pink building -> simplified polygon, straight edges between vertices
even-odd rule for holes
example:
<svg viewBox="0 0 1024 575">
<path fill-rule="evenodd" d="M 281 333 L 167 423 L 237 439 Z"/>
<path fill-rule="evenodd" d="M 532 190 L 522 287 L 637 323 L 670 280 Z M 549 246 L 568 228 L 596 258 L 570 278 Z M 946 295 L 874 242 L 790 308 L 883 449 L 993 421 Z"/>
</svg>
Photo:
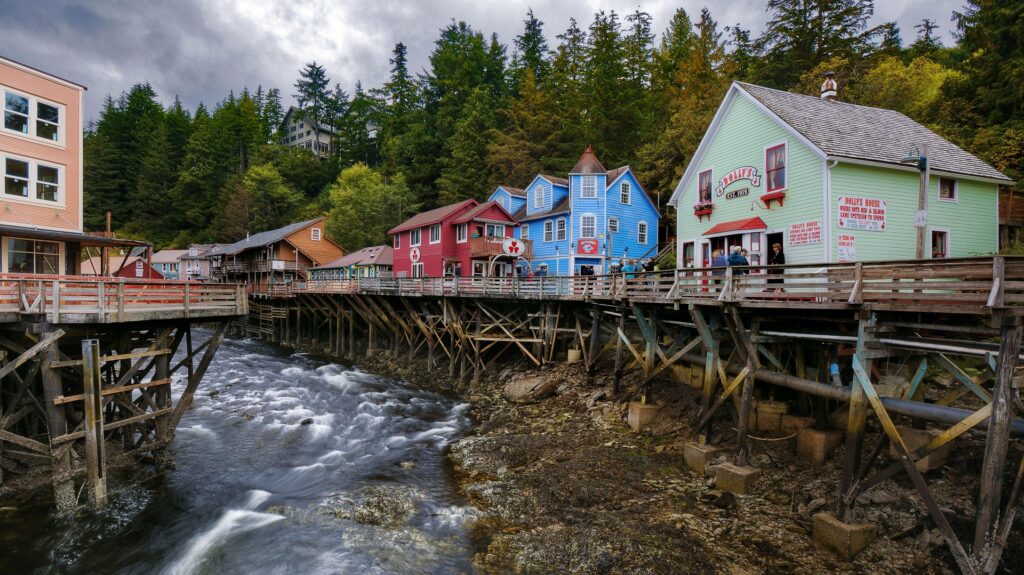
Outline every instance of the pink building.
<svg viewBox="0 0 1024 575">
<path fill-rule="evenodd" d="M 507 276 L 512 274 L 517 258 L 530 258 L 530 241 L 514 239 L 514 229 L 519 225 L 514 217 L 496 202 L 479 203 L 475 200 L 467 200 L 418 214 L 389 231 L 393 239 L 394 255 L 393 264 L 396 277 L 481 276 Z M 510 247 L 506 239 L 517 244 Z"/>
<path fill-rule="evenodd" d="M 74 275 L 80 272 L 80 253 L 85 247 L 138 246 L 146 244 L 83 234 L 83 147 L 82 115 L 85 87 L 0 56 L 0 92 L 3 104 L 3 121 L 0 125 L 0 183 L 0 271 L 7 273 L 60 275 Z"/>
</svg>

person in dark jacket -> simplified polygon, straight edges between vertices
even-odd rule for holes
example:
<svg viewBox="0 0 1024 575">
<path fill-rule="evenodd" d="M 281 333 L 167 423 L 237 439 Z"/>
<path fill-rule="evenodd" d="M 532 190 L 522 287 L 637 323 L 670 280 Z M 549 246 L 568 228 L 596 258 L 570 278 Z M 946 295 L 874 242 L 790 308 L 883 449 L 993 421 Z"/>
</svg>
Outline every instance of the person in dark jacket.
<svg viewBox="0 0 1024 575">
<path fill-rule="evenodd" d="M 729 266 L 749 266 L 749 261 L 741 254 L 742 248 L 739 246 L 733 246 L 732 251 L 728 259 Z M 749 270 L 737 270 L 733 273 L 742 275 L 749 273 Z"/>
<path fill-rule="evenodd" d="M 784 269 L 780 268 L 769 268 L 768 273 L 769 277 L 767 282 L 774 292 L 778 293 L 784 291 L 782 285 L 784 282 Z M 769 266 L 780 266 L 786 263 L 785 256 L 780 243 L 774 243 L 769 253 L 767 262 Z"/>
</svg>

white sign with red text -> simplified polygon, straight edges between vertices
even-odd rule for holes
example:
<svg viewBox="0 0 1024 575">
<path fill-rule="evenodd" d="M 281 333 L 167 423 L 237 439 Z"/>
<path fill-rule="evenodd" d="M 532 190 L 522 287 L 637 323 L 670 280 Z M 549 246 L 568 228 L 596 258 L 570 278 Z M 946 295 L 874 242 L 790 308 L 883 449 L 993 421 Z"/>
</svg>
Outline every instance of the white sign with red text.
<svg viewBox="0 0 1024 575">
<path fill-rule="evenodd" d="M 789 229 L 789 246 L 798 246 L 816 244 L 820 244 L 822 240 L 822 223 L 819 219 L 814 221 L 802 222 L 792 224 Z"/>
<path fill-rule="evenodd" d="M 852 234 L 838 234 L 837 242 L 838 252 L 838 260 L 841 262 L 850 262 L 856 260 L 856 250 L 855 243 L 856 237 Z"/>
<path fill-rule="evenodd" d="M 869 231 L 886 231 L 886 202 L 882 199 L 845 196 L 838 196 L 838 227 L 842 228 Z"/>
<path fill-rule="evenodd" d="M 758 187 L 760 184 L 760 177 L 757 168 L 750 166 L 744 166 L 732 170 L 722 177 L 716 189 L 716 195 L 721 196 L 725 193 L 725 188 L 737 181 L 745 180 L 749 180 L 752 187 Z"/>
</svg>

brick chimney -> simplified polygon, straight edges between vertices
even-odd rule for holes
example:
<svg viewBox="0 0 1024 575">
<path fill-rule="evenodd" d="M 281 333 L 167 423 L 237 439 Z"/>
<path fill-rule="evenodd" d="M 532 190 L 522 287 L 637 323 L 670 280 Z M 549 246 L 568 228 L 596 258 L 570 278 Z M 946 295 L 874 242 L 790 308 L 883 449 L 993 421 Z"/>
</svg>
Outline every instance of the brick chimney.
<svg viewBox="0 0 1024 575">
<path fill-rule="evenodd" d="M 821 86 L 820 93 L 821 98 L 828 101 L 836 101 L 837 97 L 838 85 L 834 78 L 835 74 L 833 71 L 827 71 L 824 75 L 824 80 Z"/>
</svg>

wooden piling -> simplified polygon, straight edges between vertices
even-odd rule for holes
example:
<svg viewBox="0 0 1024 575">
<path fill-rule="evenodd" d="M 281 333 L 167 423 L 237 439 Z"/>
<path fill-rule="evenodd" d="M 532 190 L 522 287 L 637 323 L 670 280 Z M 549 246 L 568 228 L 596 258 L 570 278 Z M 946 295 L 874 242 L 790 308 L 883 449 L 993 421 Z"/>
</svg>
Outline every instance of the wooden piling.
<svg viewBox="0 0 1024 575">
<path fill-rule="evenodd" d="M 86 494 L 90 505 L 103 506 L 107 501 L 106 481 L 106 465 L 102 389 L 100 372 L 101 366 L 99 341 L 95 339 L 83 339 L 81 343 L 84 402 L 84 411 L 86 475 Z"/>
</svg>

